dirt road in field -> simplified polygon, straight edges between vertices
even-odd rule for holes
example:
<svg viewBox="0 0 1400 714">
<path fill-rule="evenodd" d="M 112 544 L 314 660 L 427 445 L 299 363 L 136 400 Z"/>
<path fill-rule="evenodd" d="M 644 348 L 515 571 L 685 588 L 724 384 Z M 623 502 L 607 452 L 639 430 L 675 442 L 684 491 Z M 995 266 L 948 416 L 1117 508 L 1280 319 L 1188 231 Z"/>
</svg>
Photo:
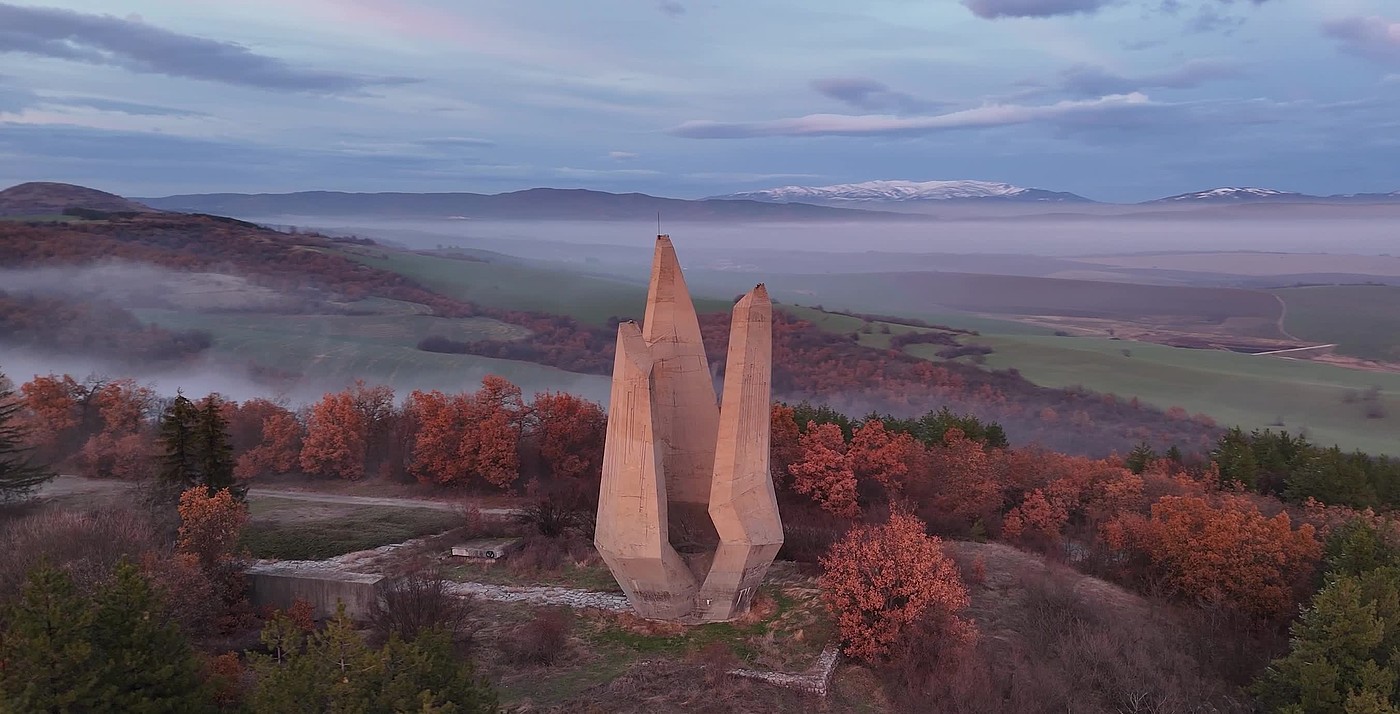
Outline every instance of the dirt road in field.
<svg viewBox="0 0 1400 714">
<path fill-rule="evenodd" d="M 360 506 L 381 506 L 403 508 L 418 508 L 451 512 L 456 511 L 468 504 L 464 501 L 457 502 L 418 498 L 358 496 L 259 487 L 248 489 L 249 499 L 277 499 L 329 504 Z M 74 497 L 111 498 L 133 491 L 140 484 L 108 479 L 94 479 L 71 475 L 60 475 L 39 488 L 35 494 L 39 499 L 49 500 Z M 478 509 L 483 516 L 513 516 L 522 512 L 517 508 L 490 507 Z"/>
<path fill-rule="evenodd" d="M 252 488 L 247 492 L 250 498 L 266 498 L 346 505 L 399 507 L 404 508 L 419 508 L 452 512 L 464 508 L 465 502 L 450 502 L 428 499 L 393 497 L 373 497 L 261 488 Z M 521 509 L 511 508 L 479 508 L 480 514 L 487 516 L 509 516 L 519 514 Z"/>
</svg>

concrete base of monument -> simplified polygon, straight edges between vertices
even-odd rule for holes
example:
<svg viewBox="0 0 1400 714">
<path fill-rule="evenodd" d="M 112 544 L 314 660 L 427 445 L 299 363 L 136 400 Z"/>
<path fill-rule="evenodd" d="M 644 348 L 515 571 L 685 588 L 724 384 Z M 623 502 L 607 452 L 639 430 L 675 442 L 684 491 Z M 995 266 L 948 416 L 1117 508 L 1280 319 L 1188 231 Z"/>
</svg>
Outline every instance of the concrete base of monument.
<svg viewBox="0 0 1400 714">
<path fill-rule="evenodd" d="M 247 573 L 250 589 L 250 601 L 255 608 L 270 607 L 286 609 L 299 600 L 311 604 L 315 619 L 324 619 L 334 615 L 340 602 L 345 604 L 347 614 L 353 619 L 362 620 L 370 615 L 380 595 L 384 579 L 383 575 L 353 573 L 321 568 L 297 568 L 275 563 L 260 563 L 249 566 Z"/>
<path fill-rule="evenodd" d="M 518 538 L 508 538 L 504 539 L 481 539 L 470 541 L 452 546 L 451 551 L 451 556 L 489 560 L 498 560 L 506 557 L 521 547 L 522 539 Z"/>
</svg>

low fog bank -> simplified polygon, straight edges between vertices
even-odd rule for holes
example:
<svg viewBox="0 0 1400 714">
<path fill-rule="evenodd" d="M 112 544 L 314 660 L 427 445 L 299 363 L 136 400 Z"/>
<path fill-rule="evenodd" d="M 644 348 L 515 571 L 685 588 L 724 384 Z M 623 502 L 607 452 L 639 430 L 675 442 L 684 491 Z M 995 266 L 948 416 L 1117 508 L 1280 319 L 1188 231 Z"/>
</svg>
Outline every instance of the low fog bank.
<svg viewBox="0 0 1400 714">
<path fill-rule="evenodd" d="M 401 399 L 414 389 L 450 392 L 475 391 L 483 378 L 494 371 L 482 365 L 466 366 L 459 370 L 408 375 L 396 374 L 385 380 L 374 375 L 310 373 L 286 383 L 275 384 L 252 378 L 246 363 L 241 364 L 211 356 L 205 356 L 191 362 L 162 369 L 122 365 L 98 359 L 42 353 L 0 344 L 0 371 L 17 386 L 38 376 L 68 374 L 81 381 L 89 376 L 112 378 L 130 377 L 152 388 L 161 396 L 172 397 L 180 390 L 188 396 L 201 396 L 214 392 L 239 401 L 260 398 L 282 401 L 293 408 L 318 401 L 325 393 L 350 387 L 358 377 L 370 384 L 389 384 Z M 555 377 L 521 378 L 517 375 L 508 375 L 527 397 L 541 391 L 564 391 L 606 404 L 609 383 L 606 377 L 559 372 Z"/>
<path fill-rule="evenodd" d="M 241 277 L 222 273 L 180 271 L 144 263 L 113 260 L 89 265 L 0 269 L 0 289 L 10 293 L 106 301 L 127 308 L 165 307 L 199 310 L 274 310 L 295 307 L 301 300 L 275 290 L 256 285 Z"/>
<path fill-rule="evenodd" d="M 1238 250 L 1311 253 L 1318 252 L 1375 255 L 1397 251 L 1393 218 L 1260 218 L 1256 219 L 1042 218 L 875 223 L 665 223 L 661 227 L 690 253 L 741 260 L 753 251 L 815 251 L 841 253 L 866 252 L 1020 254 L 1050 256 L 1167 251 L 1215 251 Z M 616 222 L 568 221 L 491 221 L 274 216 L 254 219 L 261 222 L 383 238 L 418 250 L 447 246 L 480 248 L 523 257 L 561 259 L 565 256 L 541 253 L 539 240 L 559 246 L 573 245 L 595 253 L 612 253 L 599 247 L 610 246 L 648 253 L 656 231 L 656 221 Z"/>
</svg>

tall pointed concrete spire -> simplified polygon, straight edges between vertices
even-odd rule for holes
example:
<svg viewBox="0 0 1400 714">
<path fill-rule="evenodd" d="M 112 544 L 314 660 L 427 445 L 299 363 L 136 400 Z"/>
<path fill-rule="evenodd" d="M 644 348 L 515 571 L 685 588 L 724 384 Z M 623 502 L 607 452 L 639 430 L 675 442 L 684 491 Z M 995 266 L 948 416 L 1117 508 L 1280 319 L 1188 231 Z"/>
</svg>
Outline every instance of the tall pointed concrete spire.
<svg viewBox="0 0 1400 714">
<path fill-rule="evenodd" d="M 644 329 L 631 322 L 619 324 L 595 543 L 637 612 L 645 617 L 689 623 L 724 621 L 743 614 L 782 544 L 783 533 L 769 471 L 772 328 L 772 304 L 762 284 L 742 298 L 734 307 L 722 409 L 716 403 L 697 318 L 669 237 L 658 235 Z"/>
<path fill-rule="evenodd" d="M 649 381 L 654 365 L 636 322 L 619 324 L 595 540 L 599 552 L 641 616 L 662 619 L 683 619 L 693 610 L 697 581 L 668 540 L 668 508 L 666 488 L 659 466 L 654 434 Z"/>
<path fill-rule="evenodd" d="M 772 322 L 771 302 L 762 283 L 743 297 L 733 309 L 713 479 L 708 511 L 721 541 L 701 590 L 699 606 L 705 621 L 724 621 L 746 611 L 752 597 L 783 542 L 783 532 L 770 472 Z"/>
<path fill-rule="evenodd" d="M 653 360 L 652 390 L 656 437 L 669 498 L 674 506 L 671 533 L 678 546 L 688 551 L 711 547 L 718 540 L 705 512 L 709 498 L 719 417 L 716 396 L 697 316 L 673 245 L 668 236 L 657 236 L 642 334 Z M 704 563 L 696 561 L 697 570 L 703 572 Z"/>
</svg>

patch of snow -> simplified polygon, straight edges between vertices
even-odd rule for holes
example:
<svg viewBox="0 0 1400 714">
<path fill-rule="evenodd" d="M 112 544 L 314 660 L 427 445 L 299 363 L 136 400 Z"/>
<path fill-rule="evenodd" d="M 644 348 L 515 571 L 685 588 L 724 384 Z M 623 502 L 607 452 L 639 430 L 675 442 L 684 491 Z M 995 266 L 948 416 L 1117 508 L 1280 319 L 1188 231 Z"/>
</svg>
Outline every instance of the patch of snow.
<svg viewBox="0 0 1400 714">
<path fill-rule="evenodd" d="M 865 182 L 814 187 L 806 186 L 789 186 L 732 194 L 721 197 L 728 199 L 745 199 L 778 202 L 795 202 L 819 200 L 888 202 L 893 201 L 940 200 L 995 197 L 1002 198 L 1012 197 L 1025 193 L 1031 189 L 1004 183 L 968 180 L 929 181 L 878 180 Z"/>
<path fill-rule="evenodd" d="M 1244 200 L 1254 198 L 1265 198 L 1281 196 L 1301 196 L 1302 194 L 1265 188 L 1251 187 L 1220 187 L 1208 190 L 1172 196 L 1162 200 L 1169 201 L 1222 200 Z"/>
</svg>

